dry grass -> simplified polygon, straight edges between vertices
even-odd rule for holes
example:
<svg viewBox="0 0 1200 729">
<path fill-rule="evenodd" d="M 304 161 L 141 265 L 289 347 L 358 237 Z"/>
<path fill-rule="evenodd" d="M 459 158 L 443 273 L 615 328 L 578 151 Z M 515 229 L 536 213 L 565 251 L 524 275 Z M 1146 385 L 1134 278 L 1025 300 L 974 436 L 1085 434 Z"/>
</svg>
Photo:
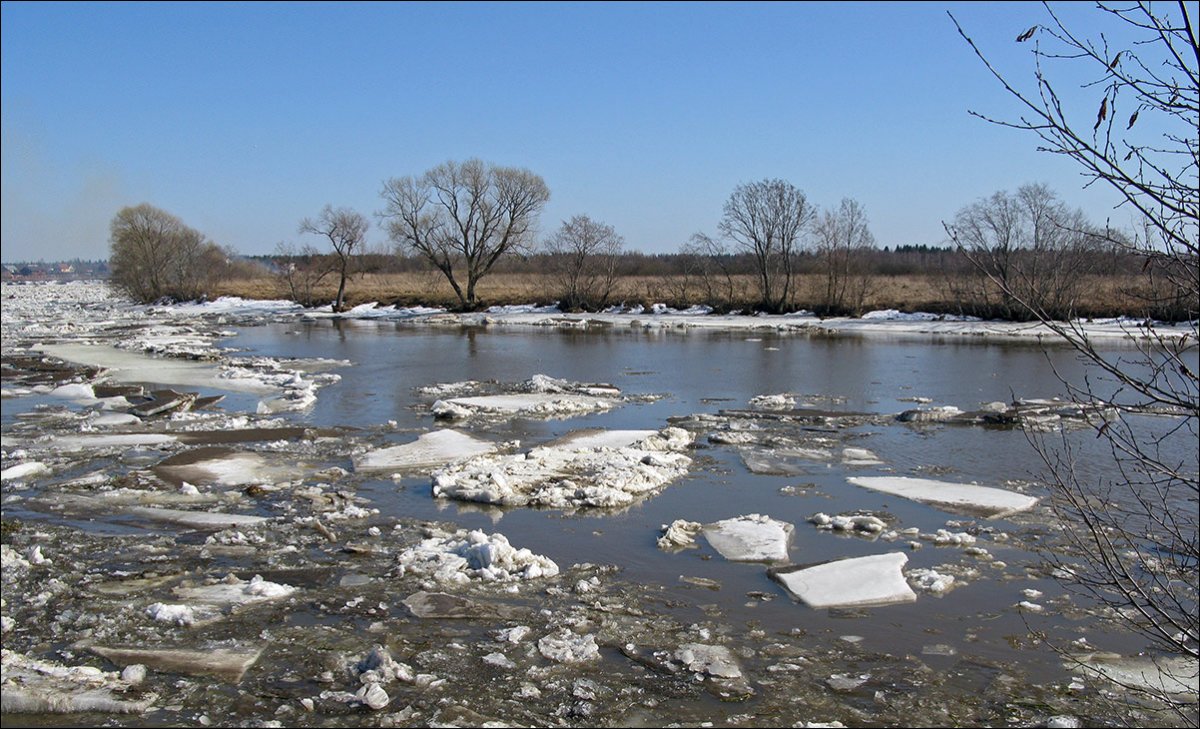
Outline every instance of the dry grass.
<svg viewBox="0 0 1200 729">
<path fill-rule="evenodd" d="M 351 279 L 347 285 L 347 301 L 350 306 L 377 301 L 382 305 L 457 307 L 459 301 L 441 273 L 430 271 L 418 273 L 368 274 Z M 889 309 L 951 313 L 961 310 L 949 282 L 941 274 L 923 275 L 877 276 L 873 278 L 864 305 L 864 310 Z M 662 303 L 677 307 L 715 303 L 706 300 L 700 280 L 674 276 L 627 276 L 619 279 L 612 301 L 630 305 Z M 1105 277 L 1095 276 L 1082 288 L 1086 293 L 1077 306 L 1081 316 L 1103 316 L 1137 314 L 1145 309 L 1145 291 L 1140 279 L 1129 277 Z M 551 276 L 531 273 L 495 273 L 484 278 L 476 289 L 483 306 L 532 303 L 549 304 L 558 299 Z M 229 279 L 221 283 L 214 293 L 256 299 L 288 299 L 287 285 L 275 277 Z M 800 276 L 796 288 L 796 309 L 819 310 L 825 280 L 817 275 Z M 750 309 L 756 300 L 753 276 L 745 276 L 734 279 L 734 299 L 726 305 L 732 309 Z M 336 283 L 331 278 L 317 287 L 318 298 L 331 302 L 336 292 Z"/>
</svg>

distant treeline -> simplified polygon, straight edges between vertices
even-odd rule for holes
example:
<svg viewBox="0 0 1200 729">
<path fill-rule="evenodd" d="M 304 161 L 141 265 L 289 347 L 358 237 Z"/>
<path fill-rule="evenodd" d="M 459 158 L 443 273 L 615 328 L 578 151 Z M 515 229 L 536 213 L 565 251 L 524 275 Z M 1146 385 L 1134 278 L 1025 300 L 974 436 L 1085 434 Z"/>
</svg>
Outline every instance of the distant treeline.
<svg viewBox="0 0 1200 729">
<path fill-rule="evenodd" d="M 867 250 L 860 253 L 864 273 L 878 276 L 974 274 L 975 266 L 956 249 L 920 244 Z M 699 254 L 678 252 L 651 254 L 630 251 L 617 254 L 615 265 L 617 276 L 664 276 L 685 275 L 694 270 Z M 1098 275 L 1138 274 L 1145 260 L 1125 250 L 1114 247 L 1108 250 L 1088 251 L 1087 270 Z M 382 274 L 416 273 L 429 270 L 429 264 L 422 258 L 414 255 L 363 253 L 360 260 L 359 272 Z M 535 253 L 499 259 L 492 270 L 498 273 L 521 274 L 539 274 L 552 269 L 552 265 L 562 254 Z M 756 273 L 757 265 L 751 253 L 731 253 L 707 257 L 733 276 L 750 276 Z M 269 271 L 276 271 L 290 263 L 307 263 L 324 254 L 296 255 L 267 254 L 241 257 L 246 261 L 259 264 Z M 800 275 L 822 273 L 823 260 L 819 253 L 806 251 L 795 254 L 795 271 Z"/>
</svg>

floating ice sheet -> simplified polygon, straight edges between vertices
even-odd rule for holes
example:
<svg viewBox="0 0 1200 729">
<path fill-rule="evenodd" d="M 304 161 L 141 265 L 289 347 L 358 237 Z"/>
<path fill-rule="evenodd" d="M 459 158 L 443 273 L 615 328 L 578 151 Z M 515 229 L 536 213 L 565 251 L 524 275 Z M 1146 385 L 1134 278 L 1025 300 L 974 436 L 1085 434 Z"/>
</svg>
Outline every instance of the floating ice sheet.
<svg viewBox="0 0 1200 729">
<path fill-rule="evenodd" d="M 688 431 L 671 427 L 651 435 L 627 447 L 609 448 L 539 447 L 524 453 L 505 455 L 485 455 L 454 463 L 433 473 L 433 493 L 437 497 L 512 506 L 546 506 L 556 508 L 594 507 L 610 508 L 628 505 L 641 495 L 654 491 L 686 473 L 692 460 L 681 452 L 692 442 Z"/>
<path fill-rule="evenodd" d="M 267 394 L 277 392 L 277 388 L 258 379 L 242 377 L 236 378 L 222 376 L 222 370 L 217 365 L 176 358 L 158 357 L 123 350 L 107 345 L 85 344 L 45 344 L 38 346 L 41 352 L 72 363 L 101 367 L 107 370 L 105 377 L 111 381 L 127 383 L 144 382 L 192 387 L 203 387 L 256 394 Z"/>
<path fill-rule="evenodd" d="M 966 484 L 907 477 L 849 477 L 848 482 L 876 491 L 900 496 L 949 510 L 992 518 L 1028 510 L 1038 502 L 1038 498 L 1002 489 Z"/>
<path fill-rule="evenodd" d="M 766 515 L 750 514 L 705 525 L 702 532 L 714 549 L 727 559 L 734 561 L 763 562 L 787 561 L 788 557 L 788 545 L 794 530 L 793 524 L 772 519 Z"/>
<path fill-rule="evenodd" d="M 441 429 L 421 436 L 413 442 L 371 451 L 353 460 L 355 469 L 360 472 L 379 471 L 397 471 L 435 467 L 456 460 L 489 453 L 495 450 L 495 445 L 453 429 Z"/>
<path fill-rule="evenodd" d="M 435 416 L 441 418 L 460 418 L 475 414 L 516 415 L 550 417 L 595 412 L 607 410 L 619 404 L 616 399 L 582 395 L 553 393 L 521 393 L 517 394 L 491 395 L 454 398 L 436 401 L 431 409 Z"/>
<path fill-rule="evenodd" d="M 806 568 L 791 567 L 773 570 L 769 574 L 785 587 L 787 591 L 813 608 L 873 606 L 916 601 L 916 596 L 905 579 L 901 569 L 907 561 L 907 556 L 899 551 L 886 554 L 840 560 Z"/>
</svg>

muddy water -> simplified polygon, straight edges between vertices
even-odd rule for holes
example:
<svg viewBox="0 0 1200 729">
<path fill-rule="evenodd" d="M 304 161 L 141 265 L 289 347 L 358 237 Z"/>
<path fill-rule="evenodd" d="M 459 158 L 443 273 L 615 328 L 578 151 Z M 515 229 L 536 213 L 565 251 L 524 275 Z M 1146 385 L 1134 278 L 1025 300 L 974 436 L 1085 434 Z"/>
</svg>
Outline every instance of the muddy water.
<svg viewBox="0 0 1200 729">
<path fill-rule="evenodd" d="M 1035 632 L 1062 646 L 1083 637 L 1096 649 L 1132 655 L 1145 648 L 1140 639 L 1096 619 L 1090 605 L 1066 593 L 1050 576 L 1039 551 L 1061 544 L 1047 508 L 993 521 L 956 514 L 850 485 L 846 477 L 892 475 L 978 483 L 1046 497 L 1041 462 L 1022 429 L 902 424 L 890 417 L 919 403 L 974 409 L 984 402 L 1066 395 L 1059 377 L 1080 380 L 1085 370 L 1071 349 L 1007 343 L 628 329 L 589 331 L 436 328 L 392 323 L 300 320 L 238 329 L 226 344 L 232 356 L 347 360 L 310 409 L 280 415 L 273 427 L 306 427 L 322 435 L 300 451 L 284 449 L 271 467 L 311 474 L 342 467 L 336 486 L 378 513 L 363 521 L 335 524 L 340 537 L 334 545 L 305 530 L 297 550 L 262 559 L 243 549 L 205 550 L 204 535 L 47 504 L 37 488 L 5 506 L 5 517 L 21 521 L 13 544 L 45 541 L 62 567 L 103 596 L 105 621 L 130 624 L 89 628 L 85 605 L 64 601 L 55 631 L 21 625 L 4 646 L 77 658 L 73 642 L 90 631 L 123 643 L 268 640 L 270 648 L 240 684 L 168 677 L 150 681 L 169 704 L 148 716 L 102 720 L 123 724 L 466 725 L 495 719 L 519 725 L 790 725 L 811 720 L 890 725 L 1029 724 L 1063 713 L 1094 723 L 1120 722 L 1095 678 L 1078 683 Z M 455 427 L 492 442 L 519 440 L 526 449 L 581 428 L 657 429 L 676 422 L 697 436 L 691 473 L 660 492 L 618 511 L 507 509 L 434 499 L 427 476 L 398 478 L 352 473 L 351 452 L 403 443 L 437 427 L 420 387 L 465 380 L 519 382 L 537 375 L 616 385 L 633 400 L 608 412 L 564 419 L 480 419 Z M 855 610 L 813 610 L 791 599 L 760 564 L 727 562 L 701 538 L 696 547 L 668 553 L 655 545 L 662 526 L 678 519 L 709 522 L 757 512 L 795 525 L 788 558 L 796 565 L 902 550 L 909 569 L 934 568 L 959 575 L 958 587 L 941 596 L 921 592 L 914 603 Z M 374 544 L 365 529 L 418 520 L 498 533 L 564 567 L 562 586 L 506 598 L 474 588 L 466 593 L 494 608 L 494 620 L 416 621 L 398 606 L 417 587 L 394 577 L 393 551 L 350 548 L 351 543 Z M 304 597 L 279 607 L 236 615 L 209 627 L 146 632 L 145 619 L 122 605 L 109 581 L 145 574 L 151 583 L 181 575 L 217 575 L 262 576 L 300 588 Z M 549 664 L 528 650 L 509 675 L 479 662 L 495 628 L 522 623 L 543 635 L 564 616 L 577 615 L 576 632 L 594 628 L 604 649 L 601 662 L 591 668 Z M 336 668 L 361 657 L 375 643 L 449 683 L 397 690 L 386 713 L 324 698 L 308 713 L 296 702 L 328 690 L 355 691 Z M 765 473 L 751 471 L 745 450 L 706 437 L 757 395 L 789 393 L 800 407 L 859 415 L 820 423 L 752 420 L 779 444 Z M 669 648 L 687 640 L 725 644 L 738 656 L 753 694 L 735 691 L 736 702 L 689 675 L 645 669 L 646 660 L 621 653 L 623 644 Z M 961 547 L 836 535 L 807 523 L 814 513 L 875 513 L 892 528 L 971 533 L 988 554 L 970 554 Z M 81 463 L 67 476 L 102 471 L 111 477 L 152 469 L 165 455 L 146 448 Z M 1047 436 L 1071 441 L 1088 475 L 1112 477 L 1101 443 L 1081 429 Z M 4 401 L 5 433 L 30 414 L 49 418 L 37 396 Z M 230 392 L 219 408 L 226 413 L 253 412 L 257 397 Z M 869 449 L 880 463 L 847 466 L 840 455 L 845 447 Z M 91 724 L 95 715 L 71 719 L 19 716 L 21 722 Z M 1029 589 L 1039 590 L 1040 614 L 1017 609 Z M 584 597 L 570 587 L 594 576 L 599 586 Z M 254 514 L 279 515 L 267 502 Z"/>
</svg>

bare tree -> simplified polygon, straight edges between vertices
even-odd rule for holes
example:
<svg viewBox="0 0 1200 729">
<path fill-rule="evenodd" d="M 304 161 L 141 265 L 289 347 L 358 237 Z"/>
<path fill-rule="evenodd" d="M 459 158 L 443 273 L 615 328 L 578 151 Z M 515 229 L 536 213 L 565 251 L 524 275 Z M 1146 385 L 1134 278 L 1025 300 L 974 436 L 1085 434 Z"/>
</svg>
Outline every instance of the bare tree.
<svg viewBox="0 0 1200 729">
<path fill-rule="evenodd" d="M 291 300 L 305 307 L 313 307 L 316 303 L 316 288 L 332 270 L 328 257 L 322 254 L 309 244 L 297 249 L 293 244 L 281 242 L 276 246 L 275 255 L 278 261 L 277 276 L 287 288 Z"/>
<path fill-rule="evenodd" d="M 143 202 L 137 206 L 124 208 L 117 213 L 110 225 L 110 281 L 137 302 L 150 303 L 165 298 L 180 301 L 208 296 L 226 268 L 229 253 L 207 239 L 199 232 L 187 226 L 177 217 Z"/>
<path fill-rule="evenodd" d="M 590 308 L 596 310 L 606 306 L 612 294 L 616 279 L 616 265 L 625 242 L 612 226 L 595 221 L 585 215 L 578 215 L 562 223 L 561 227 L 544 242 L 544 249 L 551 257 L 550 262 L 551 272 L 558 292 L 560 309 L 566 311 Z"/>
<path fill-rule="evenodd" d="M 347 279 L 356 272 L 362 254 L 369 223 L 365 216 L 349 208 L 344 207 L 336 208 L 326 204 L 317 220 L 306 218 L 300 223 L 299 232 L 321 235 L 328 240 L 333 250 L 334 270 L 339 276 L 338 290 L 333 305 L 333 311 L 340 312 L 345 309 L 345 292 Z"/>
<path fill-rule="evenodd" d="M 823 304 L 828 312 L 861 314 L 870 288 L 871 278 L 867 256 L 876 244 L 864 208 L 854 199 L 847 198 L 842 200 L 837 210 L 826 210 L 818 216 L 814 228 L 815 248 L 825 280 Z"/>
<path fill-rule="evenodd" d="M 704 303 L 718 309 L 727 309 L 733 306 L 735 295 L 735 289 L 729 251 L 722 241 L 701 233 L 697 233 L 680 249 L 680 255 L 683 260 L 683 275 L 685 287 L 693 276 L 699 279 Z"/>
<path fill-rule="evenodd" d="M 1033 183 L 1021 186 L 1015 194 L 1000 191 L 960 209 L 952 223 L 945 225 L 946 231 L 958 250 L 966 256 L 981 276 L 974 289 L 968 289 L 966 295 L 980 306 L 977 313 L 1011 319 L 1022 319 L 1042 313 L 1047 318 L 1067 319 L 1073 316 L 1077 300 L 1089 274 L 1096 265 L 1103 235 L 1090 224 L 1081 210 L 1069 208 L 1056 193 L 1043 184 Z"/>
<path fill-rule="evenodd" d="M 719 231 L 737 247 L 752 254 L 755 262 L 761 309 L 769 313 L 781 313 L 792 303 L 795 265 L 802 237 L 817 214 L 803 192 L 789 183 L 779 179 L 766 179 L 761 181 L 739 185 L 725 204 Z"/>
<path fill-rule="evenodd" d="M 525 169 L 495 166 L 473 158 L 461 164 L 451 161 L 438 166 L 417 177 L 392 178 L 385 182 L 382 193 L 386 208 L 381 214 L 393 242 L 425 259 L 446 277 L 464 309 L 478 308 L 477 284 L 501 257 L 530 247 L 534 241 L 538 216 L 549 198 L 549 190 L 541 177 Z M 465 286 L 457 276 L 465 269 Z"/>
<path fill-rule="evenodd" d="M 1105 356 L 1078 325 L 1053 321 L 1011 285 L 1006 291 L 1080 352 L 1093 371 L 1085 382 L 1068 384 L 1077 400 L 1100 402 L 1121 412 L 1121 420 L 1096 423 L 1097 437 L 1106 442 L 1119 477 L 1097 482 L 1078 469 L 1069 449 L 1036 441 L 1049 471 L 1055 506 L 1078 553 L 1058 571 L 1068 585 L 1108 606 L 1122 625 L 1143 635 L 1156 649 L 1188 658 L 1193 668 L 1177 678 L 1195 685 L 1200 629 L 1197 606 L 1197 571 L 1200 561 L 1197 533 L 1200 470 L 1197 461 L 1200 380 L 1197 375 L 1198 239 L 1200 205 L 1197 127 L 1200 120 L 1200 55 L 1192 4 L 1133 3 L 1119 7 L 1095 6 L 1110 26 L 1096 39 L 1075 34 L 1046 4 L 1047 20 L 1016 35 L 1016 42 L 1031 42 L 1035 64 L 1033 89 L 1022 89 L 996 68 L 957 23 L 958 31 L 1023 112 L 1017 120 L 1006 121 L 975 114 L 995 124 L 1034 133 L 1045 150 L 1073 161 L 1092 184 L 1108 185 L 1143 223 L 1138 235 L 1108 235 L 1108 241 L 1143 259 L 1146 276 L 1166 279 L 1181 304 L 1180 318 L 1189 323 L 1172 336 L 1153 326 L 1141 330 L 1150 337 L 1137 356 Z M 1073 108 L 1056 89 L 1050 68 L 1084 72 L 1092 80 L 1081 87 L 1092 95 L 1085 108 Z M 1189 713 L 1175 703 L 1185 722 L 1196 723 L 1194 698 Z M 1173 420 L 1162 421 L 1140 415 L 1149 410 L 1167 414 Z M 1113 382 L 1115 391 L 1098 389 L 1101 378 Z"/>
</svg>

